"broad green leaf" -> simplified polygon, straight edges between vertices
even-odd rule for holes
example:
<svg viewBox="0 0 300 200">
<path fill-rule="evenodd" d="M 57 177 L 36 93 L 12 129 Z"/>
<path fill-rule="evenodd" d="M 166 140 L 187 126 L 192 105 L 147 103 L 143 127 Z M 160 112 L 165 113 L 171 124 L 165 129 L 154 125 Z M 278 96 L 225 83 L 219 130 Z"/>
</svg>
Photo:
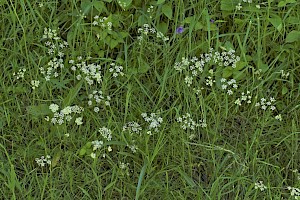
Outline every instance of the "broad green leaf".
<svg viewBox="0 0 300 200">
<path fill-rule="evenodd" d="M 168 24 L 164 22 L 162 22 L 158 24 L 157 29 L 164 34 L 166 34 L 168 30 Z"/>
<path fill-rule="evenodd" d="M 143 74 L 147 72 L 150 68 L 149 64 L 142 59 L 138 59 L 139 63 L 138 61 L 139 65 L 138 70 L 138 73 L 142 73 Z"/>
<path fill-rule="evenodd" d="M 114 48 L 119 44 L 117 40 L 110 38 L 105 41 L 110 47 L 111 48 L 113 49 Z"/>
<path fill-rule="evenodd" d="M 90 11 L 92 5 L 93 5 L 92 1 L 88 0 L 83 0 L 81 3 L 81 9 L 85 15 L 86 14 Z"/>
<path fill-rule="evenodd" d="M 86 151 L 86 149 L 84 148 L 82 148 L 79 153 L 80 157 L 81 156 L 85 155 Z"/>
<path fill-rule="evenodd" d="M 284 95 L 288 92 L 288 88 L 285 86 L 283 86 L 282 91 L 282 95 Z"/>
<path fill-rule="evenodd" d="M 289 16 L 286 20 L 286 23 L 289 24 L 298 24 L 299 22 L 299 18 L 293 16 Z"/>
<path fill-rule="evenodd" d="M 238 0 L 221 0 L 221 10 L 226 11 L 232 11 L 236 9 L 236 5 L 239 5 L 237 4 L 241 2 Z"/>
<path fill-rule="evenodd" d="M 224 45 L 224 47 L 225 47 L 227 51 L 234 50 L 235 49 L 233 45 L 230 41 L 226 41 Z"/>
<path fill-rule="evenodd" d="M 296 3 L 296 0 L 286 0 L 286 3 Z"/>
<path fill-rule="evenodd" d="M 173 13 L 172 8 L 172 4 L 166 4 L 162 6 L 162 11 L 164 14 L 165 15 L 171 20 L 172 18 Z"/>
<path fill-rule="evenodd" d="M 244 24 L 245 22 L 245 20 L 237 18 L 234 18 L 234 23 L 240 25 Z"/>
<path fill-rule="evenodd" d="M 79 81 L 81 82 L 78 82 L 76 86 L 70 90 L 67 96 L 63 101 L 62 105 L 64 106 L 62 107 L 70 106 L 76 97 L 82 86 L 83 82 L 84 81 Z"/>
<path fill-rule="evenodd" d="M 195 25 L 194 29 L 197 30 L 199 30 L 203 28 L 204 27 L 202 23 L 201 22 L 197 22 Z"/>
<path fill-rule="evenodd" d="M 233 78 L 238 81 L 244 79 L 246 75 L 244 72 L 245 71 L 233 71 Z"/>
<path fill-rule="evenodd" d="M 39 116 L 43 116 L 48 115 L 52 113 L 51 110 L 50 110 L 48 105 L 44 104 L 39 104 L 41 105 L 33 106 L 28 106 L 27 108 L 27 112 L 32 115 L 37 117 Z"/>
<path fill-rule="evenodd" d="M 89 149 L 90 148 L 92 147 L 92 142 L 87 142 L 85 146 L 85 148 Z"/>
<path fill-rule="evenodd" d="M 186 18 L 185 18 L 183 22 L 186 23 L 191 23 L 194 19 L 194 17 L 188 17 Z"/>
<path fill-rule="evenodd" d="M 64 80 L 60 81 L 57 79 L 51 79 L 50 82 L 54 84 L 53 88 L 63 89 L 67 89 L 69 88 L 65 85 L 67 84 L 71 81 L 69 80 Z"/>
<path fill-rule="evenodd" d="M 100 57 L 98 58 L 103 58 L 104 56 L 104 52 L 105 54 L 104 50 L 98 50 L 100 51 L 96 51 L 98 56 Z"/>
<path fill-rule="evenodd" d="M 282 19 L 277 15 L 273 15 L 271 16 L 273 17 L 268 19 L 273 26 L 279 31 L 281 30 L 283 26 L 282 23 Z"/>
<path fill-rule="evenodd" d="M 247 64 L 247 63 L 242 61 L 238 61 L 236 64 L 236 68 L 232 69 L 235 71 L 238 71 L 244 68 Z"/>
<path fill-rule="evenodd" d="M 94 30 L 98 30 L 100 31 L 96 32 L 96 37 L 97 37 L 101 40 L 107 39 L 106 38 L 108 34 L 108 32 L 107 31 L 103 31 L 97 27 L 93 27 L 96 29 Z"/>
<path fill-rule="evenodd" d="M 286 2 L 284 1 L 280 1 L 277 6 L 279 7 L 283 7 L 286 6 Z"/>
<path fill-rule="evenodd" d="M 267 64 L 261 63 L 259 69 L 261 69 L 264 74 L 269 68 L 269 66 Z"/>
<path fill-rule="evenodd" d="M 106 8 L 103 2 L 101 1 L 95 1 L 94 0 L 93 5 L 98 11 L 99 12 L 101 13 L 103 10 L 104 9 Z"/>
<path fill-rule="evenodd" d="M 246 59 L 249 63 L 249 61 L 253 61 L 253 57 L 249 55 L 246 55 Z"/>
<path fill-rule="evenodd" d="M 214 31 L 218 30 L 218 26 L 217 28 L 216 24 L 210 24 L 210 27 L 206 26 L 203 28 L 203 30 L 208 31 Z"/>
<path fill-rule="evenodd" d="M 158 5 L 159 5 L 165 2 L 165 0 L 159 0 L 155 3 Z"/>
<path fill-rule="evenodd" d="M 124 42 L 123 38 L 119 37 L 117 39 L 116 37 L 117 44 L 121 43 L 125 43 Z"/>
<path fill-rule="evenodd" d="M 128 69 L 128 74 L 131 75 L 136 75 L 138 73 L 138 69 L 132 67 Z"/>
<path fill-rule="evenodd" d="M 232 74 L 232 67 L 228 66 L 224 68 L 223 71 L 223 78 L 229 78 Z"/>
<path fill-rule="evenodd" d="M 286 42 L 289 43 L 293 42 L 300 41 L 300 31 L 296 31 L 294 30 L 292 31 L 288 34 L 286 38 Z"/>
<path fill-rule="evenodd" d="M 61 151 L 58 151 L 53 158 L 51 162 L 51 166 L 52 168 L 55 167 L 58 163 L 61 157 Z"/>
<path fill-rule="evenodd" d="M 147 19 L 144 15 L 140 15 L 142 16 L 139 16 L 138 21 L 138 26 L 142 26 L 143 24 L 147 23 Z"/>
<path fill-rule="evenodd" d="M 120 34 L 122 38 L 126 38 L 129 34 L 128 32 L 122 32 L 118 33 Z"/>
</svg>

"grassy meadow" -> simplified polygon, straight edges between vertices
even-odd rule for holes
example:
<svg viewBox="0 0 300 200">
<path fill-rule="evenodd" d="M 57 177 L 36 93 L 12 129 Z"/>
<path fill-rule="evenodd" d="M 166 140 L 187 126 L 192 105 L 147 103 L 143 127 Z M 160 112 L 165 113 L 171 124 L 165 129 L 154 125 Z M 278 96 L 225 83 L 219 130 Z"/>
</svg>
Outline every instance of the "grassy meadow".
<svg viewBox="0 0 300 200">
<path fill-rule="evenodd" d="M 300 199 L 300 0 L 88 0 L 0 0 L 0 85 L 0 199 L 32 200 L 41 199 L 86 199 L 129 200 L 133 199 L 192 200 L 287 200 Z"/>
</svg>

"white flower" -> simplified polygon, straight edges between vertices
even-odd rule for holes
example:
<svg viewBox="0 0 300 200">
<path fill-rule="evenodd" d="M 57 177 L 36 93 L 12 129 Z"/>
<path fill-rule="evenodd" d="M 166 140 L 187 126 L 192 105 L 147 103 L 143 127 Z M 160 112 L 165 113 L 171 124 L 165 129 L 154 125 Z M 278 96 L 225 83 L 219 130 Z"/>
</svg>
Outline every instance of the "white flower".
<svg viewBox="0 0 300 200">
<path fill-rule="evenodd" d="M 96 154 L 95 153 L 91 153 L 90 155 L 94 160 L 96 158 Z"/>
<path fill-rule="evenodd" d="M 36 80 L 32 80 L 31 82 L 32 88 L 33 90 L 37 88 L 39 86 L 40 82 L 41 81 Z"/>
<path fill-rule="evenodd" d="M 94 112 L 98 113 L 100 109 L 98 108 L 100 107 L 94 107 Z"/>
<path fill-rule="evenodd" d="M 54 113 L 58 111 L 59 110 L 59 106 L 56 104 L 50 104 L 49 109 Z"/>
<path fill-rule="evenodd" d="M 223 85 L 221 86 L 223 90 L 227 89 L 227 85 Z"/>
<path fill-rule="evenodd" d="M 287 189 L 290 190 L 291 190 L 291 196 L 295 197 L 294 198 L 294 199 L 299 200 L 300 198 L 300 189 L 298 188 L 296 188 L 288 186 Z"/>
<path fill-rule="evenodd" d="M 65 115 L 68 115 L 72 113 L 72 108 L 69 106 L 65 107 L 65 108 L 61 110 L 61 113 Z"/>
<path fill-rule="evenodd" d="M 103 143 L 103 141 L 95 140 L 96 141 L 92 141 L 93 147 L 93 151 L 94 151 L 102 147 Z"/>
<path fill-rule="evenodd" d="M 241 106 L 241 102 L 239 98 L 235 101 L 235 105 L 236 104 L 240 106 Z"/>
<path fill-rule="evenodd" d="M 51 159 L 50 161 L 51 158 L 48 154 L 45 158 L 45 156 L 41 156 L 41 158 L 35 158 L 36 163 L 40 166 L 43 167 L 47 164 L 50 165 L 51 165 Z"/>
<path fill-rule="evenodd" d="M 231 95 L 233 94 L 232 90 L 229 89 L 227 92 L 230 96 Z"/>
<path fill-rule="evenodd" d="M 75 119 L 75 123 L 78 125 L 82 125 L 83 124 L 82 119 L 82 117 L 79 117 Z"/>
<path fill-rule="evenodd" d="M 258 183 L 255 183 L 255 189 L 260 189 L 262 191 L 268 188 L 263 184 L 263 181 L 259 181 Z"/>
<path fill-rule="evenodd" d="M 273 102 L 275 102 L 276 101 L 274 97 L 270 97 L 270 101 Z"/>
<path fill-rule="evenodd" d="M 275 120 L 276 119 L 280 121 L 282 121 L 282 117 L 281 114 L 279 114 L 275 116 Z"/>
<path fill-rule="evenodd" d="M 127 131 L 131 134 L 136 133 L 136 134 L 140 134 L 140 131 L 142 131 L 142 129 L 140 125 L 136 122 L 132 121 L 134 122 L 129 122 L 123 126 L 123 131 Z"/>
<path fill-rule="evenodd" d="M 275 110 L 277 108 L 275 106 L 271 106 L 270 108 L 271 110 Z"/>
<path fill-rule="evenodd" d="M 236 7 L 237 10 L 241 10 L 242 6 L 241 7 L 241 3 L 238 3 L 238 5 Z"/>
<path fill-rule="evenodd" d="M 137 146 L 135 145 L 127 145 L 133 153 L 136 153 L 137 149 Z"/>
<path fill-rule="evenodd" d="M 98 132 L 102 135 L 102 137 L 106 139 L 108 141 L 110 141 L 112 138 L 112 131 L 109 129 L 105 127 L 101 127 L 103 128 L 99 128 Z"/>
</svg>

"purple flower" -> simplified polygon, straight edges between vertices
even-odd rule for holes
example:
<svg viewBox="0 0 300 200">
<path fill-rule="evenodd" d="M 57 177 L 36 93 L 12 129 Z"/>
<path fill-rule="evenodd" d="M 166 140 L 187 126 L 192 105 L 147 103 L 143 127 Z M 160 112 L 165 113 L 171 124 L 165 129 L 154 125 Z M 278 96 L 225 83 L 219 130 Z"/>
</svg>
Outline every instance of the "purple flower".
<svg viewBox="0 0 300 200">
<path fill-rule="evenodd" d="M 184 29 L 183 26 L 179 26 L 176 30 L 176 33 L 179 34 L 183 33 Z"/>
<path fill-rule="evenodd" d="M 214 19 L 210 19 L 210 22 L 213 23 L 216 21 Z"/>
</svg>

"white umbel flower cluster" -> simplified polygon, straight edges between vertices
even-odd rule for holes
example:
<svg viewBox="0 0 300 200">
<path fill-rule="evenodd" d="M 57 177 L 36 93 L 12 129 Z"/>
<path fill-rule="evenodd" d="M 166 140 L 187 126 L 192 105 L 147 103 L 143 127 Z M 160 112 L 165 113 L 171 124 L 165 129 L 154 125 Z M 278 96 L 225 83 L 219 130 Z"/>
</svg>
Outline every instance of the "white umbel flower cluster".
<svg viewBox="0 0 300 200">
<path fill-rule="evenodd" d="M 151 113 L 149 117 L 147 114 L 148 113 L 142 113 L 141 115 L 144 119 L 145 121 L 149 123 L 148 130 L 149 128 L 149 131 L 155 130 L 153 131 L 158 132 L 162 122 L 163 122 L 163 120 L 159 115 L 155 113 Z"/>
<path fill-rule="evenodd" d="M 236 100 L 235 103 L 236 104 L 240 106 L 241 106 L 243 102 L 246 102 L 247 104 L 251 104 L 252 100 L 252 95 L 251 97 L 250 91 L 245 92 L 247 93 L 242 92 L 241 95 L 241 97 Z"/>
<path fill-rule="evenodd" d="M 48 82 L 51 78 L 55 78 L 59 76 L 60 69 L 64 68 L 64 58 L 63 60 L 64 54 L 64 49 L 68 47 L 68 43 L 58 36 L 57 30 L 52 29 L 48 28 L 45 28 L 44 31 L 43 39 L 47 40 L 44 45 L 48 48 L 48 54 L 54 56 L 47 64 L 46 66 L 39 67 L 41 74 L 43 74 L 46 80 Z"/>
<path fill-rule="evenodd" d="M 262 110 L 267 110 L 268 108 L 273 111 L 276 109 L 276 108 L 273 103 L 276 101 L 273 97 L 270 97 L 269 100 L 265 99 L 266 98 L 261 98 L 259 103 L 258 101 L 255 105 L 257 107 L 261 107 Z"/>
<path fill-rule="evenodd" d="M 17 73 L 13 72 L 13 76 L 15 76 L 17 80 L 23 78 L 24 78 L 25 72 L 26 72 L 26 68 L 23 68 L 19 69 Z"/>
<path fill-rule="evenodd" d="M 182 115 L 182 117 L 179 117 L 175 120 L 179 123 L 180 123 L 182 129 L 185 130 L 189 130 L 187 129 L 194 130 L 195 130 L 196 127 L 202 127 L 202 128 L 207 126 L 206 122 L 204 121 L 206 120 L 199 120 L 199 123 L 197 123 L 194 121 L 189 113 L 184 114 L 186 115 Z"/>
<path fill-rule="evenodd" d="M 36 80 L 32 80 L 31 83 L 32 89 L 34 90 L 39 87 L 40 81 Z"/>
<path fill-rule="evenodd" d="M 292 197 L 294 197 L 295 200 L 300 200 L 300 189 L 299 188 L 291 187 L 290 186 L 286 188 L 289 190 L 290 190 L 291 193 L 290 193 Z"/>
<path fill-rule="evenodd" d="M 140 134 L 140 133 L 142 130 L 141 126 L 136 122 L 130 122 L 126 123 L 123 127 L 123 131 L 128 131 L 131 135 L 134 134 Z"/>
<path fill-rule="evenodd" d="M 101 19 L 101 17 L 97 15 L 93 17 L 94 19 L 94 21 L 92 23 L 93 26 L 100 26 L 102 29 L 106 29 L 111 31 L 112 29 L 112 22 L 110 20 L 109 21 L 107 17 L 102 17 Z"/>
<path fill-rule="evenodd" d="M 112 131 L 109 129 L 105 127 L 102 127 L 101 129 L 100 127 L 98 131 L 102 137 L 108 141 L 111 141 L 112 137 Z"/>
<path fill-rule="evenodd" d="M 255 183 L 255 189 L 261 189 L 259 190 L 263 191 L 268 188 L 263 184 L 263 181 L 258 181 L 260 182 Z"/>
<path fill-rule="evenodd" d="M 118 65 L 115 63 L 111 63 L 110 65 L 111 67 L 109 68 L 109 72 L 111 72 L 113 77 L 118 77 L 120 74 L 120 76 L 124 76 L 123 69 L 123 67 L 119 65 Z"/>
<path fill-rule="evenodd" d="M 227 94 L 230 95 L 232 95 L 234 90 L 236 90 L 238 87 L 237 83 L 236 85 L 236 80 L 234 79 L 229 80 L 229 81 L 224 78 L 221 79 L 221 84 L 222 90 L 227 90 Z"/>
<path fill-rule="evenodd" d="M 164 34 L 160 32 L 155 30 L 156 29 L 152 27 L 151 28 L 149 24 L 144 24 L 142 28 L 138 28 L 138 33 L 142 34 L 136 38 L 139 40 L 139 44 L 143 43 L 141 42 L 147 37 L 145 36 L 150 36 L 150 35 L 152 36 L 156 34 L 156 38 L 158 38 L 165 42 L 169 40 L 169 37 L 165 36 Z"/>
<path fill-rule="evenodd" d="M 76 105 L 72 106 L 68 106 L 59 111 L 59 106 L 56 104 L 51 104 L 49 107 L 49 108 L 53 113 L 53 118 L 52 116 L 51 120 L 49 116 L 46 116 L 45 120 L 47 121 L 51 121 L 54 124 L 62 125 L 66 120 L 68 122 L 72 120 L 72 114 L 81 114 L 84 110 L 84 108 Z M 82 117 L 79 117 L 75 119 L 75 123 L 78 125 L 79 125 L 83 124 L 82 119 Z"/>
<path fill-rule="evenodd" d="M 105 106 L 109 106 L 110 104 L 111 97 L 109 96 L 104 97 L 103 94 L 103 93 L 100 89 L 99 91 L 95 90 L 93 92 L 88 95 L 88 105 L 90 106 L 95 105 L 94 110 L 94 112 L 98 113 L 100 110 L 99 106 L 102 102 Z"/>
<path fill-rule="evenodd" d="M 209 51 L 209 53 L 201 54 L 199 58 L 194 56 L 190 59 L 182 56 L 182 60 L 179 62 L 175 62 L 174 67 L 175 70 L 182 72 L 187 72 L 187 74 L 185 78 L 185 83 L 189 86 L 192 84 L 194 77 L 197 77 L 204 72 L 205 65 L 207 64 L 216 65 L 220 67 L 224 66 L 225 67 L 230 66 L 235 69 L 237 61 L 240 61 L 240 57 L 235 55 L 235 51 L 233 50 L 226 51 L 220 52 L 215 51 L 211 48 Z M 206 80 L 206 85 L 211 86 L 214 82 L 213 77 L 209 76 Z M 211 70 L 213 69 L 207 69 L 210 73 L 212 76 Z"/>
<path fill-rule="evenodd" d="M 93 146 L 93 151 L 94 151 L 101 148 L 103 145 L 103 141 L 96 140 L 91 142 Z"/>
<path fill-rule="evenodd" d="M 43 167 L 46 165 L 51 165 L 51 157 L 48 155 L 44 156 L 41 156 L 41 158 L 35 158 L 36 163 L 40 166 Z"/>
</svg>

